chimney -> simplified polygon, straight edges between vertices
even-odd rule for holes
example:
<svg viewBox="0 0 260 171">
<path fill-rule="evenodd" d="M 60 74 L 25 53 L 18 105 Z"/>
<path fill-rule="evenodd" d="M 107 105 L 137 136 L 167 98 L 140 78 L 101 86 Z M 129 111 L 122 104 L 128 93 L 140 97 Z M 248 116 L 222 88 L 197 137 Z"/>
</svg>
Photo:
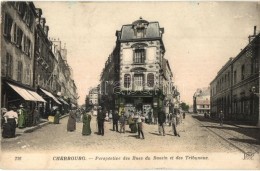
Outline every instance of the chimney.
<svg viewBox="0 0 260 171">
<path fill-rule="evenodd" d="M 46 21 L 46 19 L 44 18 L 40 18 L 40 24 L 43 29 L 44 29 Z"/>
<path fill-rule="evenodd" d="M 256 26 L 254 26 L 254 36 L 256 36 Z"/>
<path fill-rule="evenodd" d="M 47 38 L 48 36 L 49 26 L 45 26 L 44 28 L 44 32 Z"/>
</svg>

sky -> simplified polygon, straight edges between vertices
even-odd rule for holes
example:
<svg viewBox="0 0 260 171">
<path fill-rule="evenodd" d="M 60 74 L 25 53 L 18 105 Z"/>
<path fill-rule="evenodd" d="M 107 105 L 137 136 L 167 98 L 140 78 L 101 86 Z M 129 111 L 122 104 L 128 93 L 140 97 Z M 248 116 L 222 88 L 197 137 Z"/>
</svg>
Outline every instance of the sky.
<svg viewBox="0 0 260 171">
<path fill-rule="evenodd" d="M 49 27 L 49 37 L 59 39 L 65 44 L 68 52 L 67 60 L 73 71 L 73 75 L 78 91 L 80 97 L 78 103 L 83 104 L 88 91 L 99 83 L 100 74 L 109 55 L 115 46 L 116 38 L 115 34 L 117 30 L 121 30 L 122 25 L 129 24 L 141 17 L 148 21 L 158 21 L 160 25 L 165 31 L 163 37 L 163 41 L 166 49 L 165 58 L 169 60 L 169 63 L 174 76 L 174 84 L 179 88 L 181 100 L 191 105 L 193 95 L 196 89 L 209 86 L 211 81 L 216 77 L 217 73 L 230 57 L 235 57 L 248 43 L 248 36 L 253 34 L 253 29 L 255 24 L 260 31 L 260 2 L 153 2 L 80 2 L 74 1 L 62 2 L 38 1 L 34 3 L 37 8 L 41 8 L 46 19 L 46 23 Z"/>
</svg>

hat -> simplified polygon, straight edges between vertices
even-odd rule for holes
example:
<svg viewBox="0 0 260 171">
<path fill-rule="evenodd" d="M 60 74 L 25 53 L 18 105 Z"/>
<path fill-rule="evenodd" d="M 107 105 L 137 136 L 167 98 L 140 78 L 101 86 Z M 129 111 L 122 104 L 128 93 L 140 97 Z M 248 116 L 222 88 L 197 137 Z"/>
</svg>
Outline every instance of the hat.
<svg viewBox="0 0 260 171">
<path fill-rule="evenodd" d="M 3 112 L 7 112 L 7 109 L 5 108 L 1 108 L 2 113 Z"/>
</svg>

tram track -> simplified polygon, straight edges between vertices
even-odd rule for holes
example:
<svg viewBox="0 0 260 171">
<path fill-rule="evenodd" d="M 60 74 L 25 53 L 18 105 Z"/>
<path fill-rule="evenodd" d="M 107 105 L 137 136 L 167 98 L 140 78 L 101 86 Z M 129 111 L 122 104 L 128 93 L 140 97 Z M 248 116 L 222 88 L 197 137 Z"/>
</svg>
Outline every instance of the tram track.
<svg viewBox="0 0 260 171">
<path fill-rule="evenodd" d="M 245 154 L 249 152 L 254 153 L 259 153 L 259 147 L 253 144 L 244 143 L 240 142 L 234 142 L 229 138 L 240 139 L 242 138 L 237 136 L 236 136 L 230 133 L 229 132 L 222 129 L 215 128 L 211 128 L 211 127 L 215 127 L 217 125 L 211 125 L 213 124 L 209 122 L 208 123 L 206 119 L 205 122 L 209 124 L 205 124 L 198 120 L 199 119 L 194 118 L 195 122 L 202 126 L 215 135 L 223 140 L 236 149 L 241 152 Z M 247 150 L 250 149 L 251 151 Z M 221 128 L 220 126 L 219 128 Z"/>
</svg>

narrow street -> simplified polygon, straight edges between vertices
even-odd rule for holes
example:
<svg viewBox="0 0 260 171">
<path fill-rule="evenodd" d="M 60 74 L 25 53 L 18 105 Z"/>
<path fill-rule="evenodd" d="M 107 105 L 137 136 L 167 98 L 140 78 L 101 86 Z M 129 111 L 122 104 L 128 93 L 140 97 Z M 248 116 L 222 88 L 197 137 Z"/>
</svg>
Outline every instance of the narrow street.
<svg viewBox="0 0 260 171">
<path fill-rule="evenodd" d="M 137 139 L 136 134 L 130 133 L 128 125 L 126 125 L 126 133 L 122 134 L 112 131 L 112 123 L 108 122 L 105 122 L 105 135 L 101 136 L 96 134 L 97 129 L 95 116 L 92 120 L 91 124 L 92 132 L 91 136 L 81 136 L 82 127 L 82 123 L 77 123 L 77 128 L 75 132 L 67 132 L 66 129 L 68 117 L 61 120 L 59 125 L 49 124 L 33 132 L 29 133 L 18 134 L 16 138 L 10 139 L 2 139 L 2 152 L 8 152 L 19 151 L 23 152 L 44 151 L 61 151 L 66 150 L 66 152 L 84 151 L 93 152 L 158 152 L 195 152 L 206 153 L 219 152 L 232 153 L 251 152 L 255 153 L 259 151 L 260 144 L 259 131 L 258 129 L 245 129 L 234 126 L 224 124 L 221 128 L 218 123 L 208 119 L 205 119 L 202 115 L 188 114 L 179 126 L 180 138 L 172 135 L 171 127 L 165 126 L 166 136 L 158 136 L 158 126 L 145 124 L 144 129 L 145 139 Z"/>
</svg>

